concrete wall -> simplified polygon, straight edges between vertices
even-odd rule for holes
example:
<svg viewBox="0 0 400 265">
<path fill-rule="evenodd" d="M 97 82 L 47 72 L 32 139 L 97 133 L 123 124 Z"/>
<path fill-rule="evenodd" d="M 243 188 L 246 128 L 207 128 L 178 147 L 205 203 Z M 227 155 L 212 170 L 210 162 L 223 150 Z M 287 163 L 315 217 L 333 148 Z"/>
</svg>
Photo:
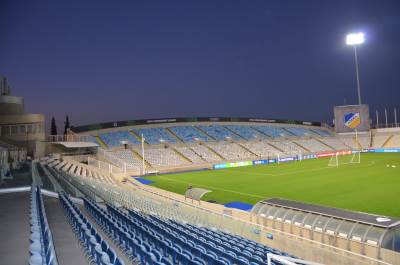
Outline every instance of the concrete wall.
<svg viewBox="0 0 400 265">
<path fill-rule="evenodd" d="M 29 156 L 38 157 L 42 157 L 45 153 L 45 147 L 43 143 L 45 139 L 45 119 L 44 115 L 40 114 L 22 114 L 20 115 L 14 114 L 10 115 L 0 115 L 0 124 L 2 132 L 0 137 L 5 141 L 18 146 L 26 148 Z M 27 128 L 24 126 L 29 126 L 34 124 L 35 131 L 31 132 L 27 131 L 21 131 L 21 128 Z M 7 130 L 11 126 L 16 130 Z"/>
<path fill-rule="evenodd" d="M 13 114 L 17 114 L 19 115 L 24 113 L 24 105 L 23 98 L 19 97 L 11 96 L 7 95 L 4 95 L 0 96 L 0 115 Z"/>
</svg>

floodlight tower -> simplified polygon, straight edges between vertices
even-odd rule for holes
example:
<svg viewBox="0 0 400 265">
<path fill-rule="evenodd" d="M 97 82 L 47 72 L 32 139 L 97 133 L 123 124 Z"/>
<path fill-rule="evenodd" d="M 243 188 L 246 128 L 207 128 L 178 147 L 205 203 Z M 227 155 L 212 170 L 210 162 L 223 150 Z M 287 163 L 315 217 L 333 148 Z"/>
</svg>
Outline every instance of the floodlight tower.
<svg viewBox="0 0 400 265">
<path fill-rule="evenodd" d="M 346 44 L 354 47 L 355 65 L 357 82 L 358 102 L 359 106 L 360 105 L 362 104 L 361 99 L 360 83 L 359 76 L 358 60 L 357 53 L 357 46 L 365 42 L 364 33 L 360 32 L 358 33 L 352 33 L 347 35 L 346 38 Z"/>
<path fill-rule="evenodd" d="M 141 139 L 142 155 L 142 174 L 145 175 L 145 160 L 144 145 L 145 139 L 142 133 L 141 135 Z"/>
</svg>

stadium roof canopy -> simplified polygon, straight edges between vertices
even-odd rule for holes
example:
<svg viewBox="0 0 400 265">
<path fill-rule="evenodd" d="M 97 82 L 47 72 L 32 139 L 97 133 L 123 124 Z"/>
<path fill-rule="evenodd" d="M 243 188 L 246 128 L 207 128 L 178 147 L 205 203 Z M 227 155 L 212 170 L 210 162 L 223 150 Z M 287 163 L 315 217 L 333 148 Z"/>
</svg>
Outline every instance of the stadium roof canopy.
<svg viewBox="0 0 400 265">
<path fill-rule="evenodd" d="M 66 148 L 85 148 L 98 147 L 99 145 L 95 143 L 91 142 L 54 142 L 54 144 L 58 144 L 64 146 Z"/>
<path fill-rule="evenodd" d="M 285 207 L 289 209 L 298 210 L 325 216 L 332 217 L 340 219 L 373 225 L 382 227 L 389 228 L 400 224 L 400 219 L 389 218 L 385 216 L 379 216 L 361 212 L 357 212 L 340 209 L 336 208 L 326 207 L 317 205 L 302 203 L 300 202 L 273 198 L 268 200 L 264 201 L 264 203 L 275 206 L 279 207 L 280 206 Z"/>
<path fill-rule="evenodd" d="M 251 212 L 265 218 L 291 224 L 324 233 L 340 237 L 362 242 L 380 246 L 389 249 L 394 249 L 395 236 L 400 232 L 400 219 L 395 218 L 345 210 L 287 200 L 274 198 L 258 202 L 252 209 Z"/>
<path fill-rule="evenodd" d="M 147 119 L 135 120 L 130 120 L 110 122 L 101 123 L 78 126 L 72 127 L 71 130 L 75 133 L 79 133 L 97 130 L 110 129 L 121 127 L 143 125 L 159 125 L 163 124 L 186 123 L 214 122 L 247 122 L 265 124 L 287 124 L 292 125 L 315 126 L 322 126 L 322 122 L 309 121 L 305 121 L 286 119 L 255 118 L 225 117 L 188 117 L 184 118 L 180 117 L 174 118 Z"/>
</svg>

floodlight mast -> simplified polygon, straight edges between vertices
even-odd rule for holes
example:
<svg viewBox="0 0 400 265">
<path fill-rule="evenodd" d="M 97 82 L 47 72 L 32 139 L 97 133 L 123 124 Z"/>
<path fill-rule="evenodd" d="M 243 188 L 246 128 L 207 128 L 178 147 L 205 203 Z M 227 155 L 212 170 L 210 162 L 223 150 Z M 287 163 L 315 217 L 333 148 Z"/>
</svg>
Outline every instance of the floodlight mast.
<svg viewBox="0 0 400 265">
<path fill-rule="evenodd" d="M 147 174 L 145 172 L 145 160 L 144 147 L 144 143 L 145 139 L 142 133 L 141 137 L 141 141 L 142 153 L 142 173 L 143 175 Z"/>
<path fill-rule="evenodd" d="M 354 47 L 355 66 L 356 72 L 357 85 L 358 99 L 358 104 L 360 105 L 362 104 L 361 97 L 360 83 L 359 74 L 358 60 L 357 51 L 357 46 L 365 42 L 364 33 L 360 32 L 358 33 L 352 33 L 347 35 L 346 38 L 346 44 Z"/>
</svg>

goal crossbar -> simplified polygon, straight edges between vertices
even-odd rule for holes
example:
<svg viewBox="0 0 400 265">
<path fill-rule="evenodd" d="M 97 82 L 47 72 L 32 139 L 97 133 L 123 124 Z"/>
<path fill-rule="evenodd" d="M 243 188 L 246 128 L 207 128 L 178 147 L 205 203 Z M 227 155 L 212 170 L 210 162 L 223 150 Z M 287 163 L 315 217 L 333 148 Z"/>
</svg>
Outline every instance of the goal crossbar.
<svg viewBox="0 0 400 265">
<path fill-rule="evenodd" d="M 354 151 L 342 152 L 337 152 L 333 155 L 331 156 L 329 161 L 328 166 L 334 167 L 338 167 L 339 165 L 352 164 L 359 164 L 361 161 L 361 156 L 360 158 L 361 151 L 357 150 L 352 150 Z"/>
</svg>

